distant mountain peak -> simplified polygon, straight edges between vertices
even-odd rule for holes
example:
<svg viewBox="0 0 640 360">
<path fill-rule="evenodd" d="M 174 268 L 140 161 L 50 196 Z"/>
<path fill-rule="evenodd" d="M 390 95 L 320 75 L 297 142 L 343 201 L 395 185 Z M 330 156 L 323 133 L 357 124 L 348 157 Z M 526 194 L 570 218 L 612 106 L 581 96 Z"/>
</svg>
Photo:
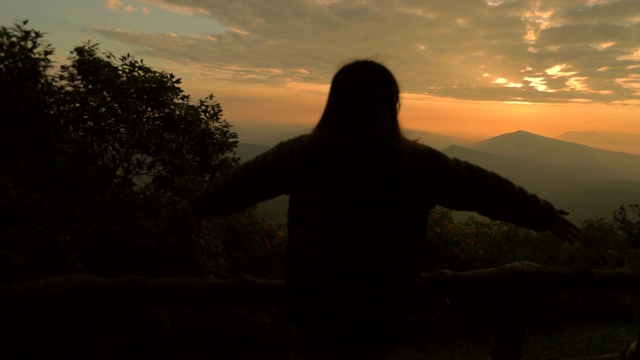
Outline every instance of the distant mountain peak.
<svg viewBox="0 0 640 360">
<path fill-rule="evenodd" d="M 509 133 L 505 133 L 497 136 L 494 138 L 503 137 L 521 137 L 542 138 L 548 138 L 546 137 L 529 131 L 523 130 L 518 130 Z"/>
<path fill-rule="evenodd" d="M 460 149 L 476 151 L 466 147 L 460 145 L 454 144 L 451 145 L 442 150 L 444 152 L 455 150 L 460 150 Z"/>
<path fill-rule="evenodd" d="M 517 130 L 514 132 L 511 133 L 518 134 L 528 134 L 533 135 L 540 136 L 540 135 L 524 130 Z"/>
<path fill-rule="evenodd" d="M 483 148 L 488 146 L 500 144 L 507 145 L 518 145 L 516 146 L 534 144 L 542 146 L 551 146 L 562 143 L 569 144 L 568 142 L 547 137 L 524 130 L 518 130 L 516 131 L 502 134 L 476 143 L 471 147 L 476 148 Z"/>
</svg>

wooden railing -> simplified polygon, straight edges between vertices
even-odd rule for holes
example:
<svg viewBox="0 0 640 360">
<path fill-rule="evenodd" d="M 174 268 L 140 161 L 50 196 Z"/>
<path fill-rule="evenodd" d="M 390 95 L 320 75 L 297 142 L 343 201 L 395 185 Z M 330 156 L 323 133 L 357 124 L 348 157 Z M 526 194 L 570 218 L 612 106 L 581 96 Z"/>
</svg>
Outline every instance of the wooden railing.
<svg viewBox="0 0 640 360">
<path fill-rule="evenodd" d="M 285 301 L 285 291 L 284 280 L 261 280 L 243 276 L 228 280 L 155 278 L 128 276 L 117 278 L 103 278 L 87 275 L 68 275 L 48 277 L 22 284 L 0 287 L 0 303 L 4 306 L 37 306 L 39 302 L 77 304 L 114 303 L 141 304 L 164 307 L 196 306 L 200 305 L 217 306 L 252 307 L 281 306 Z M 495 268 L 460 272 L 444 270 L 423 274 L 415 283 L 415 293 L 429 296 L 435 291 L 442 292 L 502 289 L 501 312 L 491 358 L 495 360 L 521 359 L 527 324 L 525 313 L 532 304 L 530 294 L 541 289 L 622 293 L 640 293 L 640 273 L 621 271 L 601 271 L 583 267 L 555 267 L 543 266 L 528 262 L 518 262 Z"/>
</svg>

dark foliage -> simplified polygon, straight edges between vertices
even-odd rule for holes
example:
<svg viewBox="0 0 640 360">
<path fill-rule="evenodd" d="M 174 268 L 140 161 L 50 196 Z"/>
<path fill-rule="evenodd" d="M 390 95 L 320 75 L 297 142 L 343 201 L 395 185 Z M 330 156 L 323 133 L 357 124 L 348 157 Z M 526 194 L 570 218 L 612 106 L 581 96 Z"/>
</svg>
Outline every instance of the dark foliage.
<svg viewBox="0 0 640 360">
<path fill-rule="evenodd" d="M 640 252 L 640 204 L 632 204 L 627 207 L 623 205 L 617 210 L 614 213 L 614 220 L 617 226 L 617 230 L 624 234 L 626 236 L 629 246 Z"/>
<path fill-rule="evenodd" d="M 462 222 L 455 222 L 450 210 L 439 208 L 430 214 L 429 240 L 427 248 L 425 270 L 430 271 L 445 268 L 459 271 L 495 267 L 517 261 L 529 261 L 543 265 L 562 266 L 585 266 L 595 269 L 640 271 L 640 251 L 633 241 L 640 230 L 636 205 L 627 205 L 616 211 L 612 219 L 596 218 L 584 220 L 581 224 L 582 232 L 582 241 L 571 244 L 561 243 L 549 233 L 537 233 L 519 228 L 506 223 L 479 218 L 470 218 Z M 532 288 L 520 296 L 527 300 L 527 315 L 530 330 L 547 330 L 553 327 L 571 324 L 620 322 L 632 324 L 640 321 L 639 297 L 635 295 L 584 292 L 552 291 Z M 435 294 L 430 298 L 423 299 L 420 312 L 421 330 L 428 338 L 446 337 L 451 334 L 464 337 L 495 333 L 496 319 L 501 310 L 499 299 L 515 289 L 503 289 L 499 291 L 471 291 L 459 293 Z"/>
<path fill-rule="evenodd" d="M 0 197 L 0 284 L 11 284 L 45 276 L 80 273 L 108 276 L 131 274 L 172 277 L 227 277 L 244 271 L 263 278 L 283 273 L 274 262 L 282 257 L 285 234 L 250 210 L 226 217 L 202 222 L 193 220 L 189 201 L 213 178 L 237 165 L 238 159 L 234 155 L 237 137 L 223 116 L 222 108 L 212 95 L 193 103 L 180 87 L 180 80 L 172 74 L 155 70 L 129 54 L 117 57 L 90 43 L 74 48 L 66 63 L 54 68 L 50 58 L 54 49 L 44 42 L 42 33 L 29 28 L 25 22 L 0 29 Z M 270 337 L 263 331 L 277 314 L 271 310 L 231 312 L 214 309 L 172 309 L 132 308 L 124 304 L 111 304 L 97 309 L 91 304 L 78 308 L 60 303 L 46 309 L 2 309 L 3 327 L 13 335 L 2 342 L 33 356 L 45 348 L 48 356 L 69 354 L 75 351 L 93 358 L 110 358 L 129 353 L 160 358 L 175 356 L 186 343 L 195 344 L 192 353 L 212 351 L 211 346 L 217 344 L 219 348 L 237 349 L 240 344 L 229 340 L 225 328 L 232 319 L 246 325 L 241 332 L 263 342 Z"/>
<path fill-rule="evenodd" d="M 238 160 L 233 156 L 237 136 L 222 116 L 222 108 L 211 95 L 193 105 L 179 86 L 180 81 L 172 74 L 154 70 L 130 55 L 119 57 L 101 52 L 96 44 L 86 44 L 73 49 L 68 62 L 52 75 L 52 47 L 42 42 L 42 33 L 27 28 L 25 23 L 0 30 L 0 86 L 5 93 L 0 99 L 0 111 L 5 115 L 2 119 L 0 169 L 2 176 L 0 204 L 2 218 L 0 233 L 4 281 L 17 281 L 45 275 L 84 272 L 110 276 L 131 273 L 168 276 L 222 275 L 226 266 L 219 243 L 214 236 L 204 237 L 201 224 L 189 223 L 189 198 L 213 177 L 237 164 Z"/>
</svg>

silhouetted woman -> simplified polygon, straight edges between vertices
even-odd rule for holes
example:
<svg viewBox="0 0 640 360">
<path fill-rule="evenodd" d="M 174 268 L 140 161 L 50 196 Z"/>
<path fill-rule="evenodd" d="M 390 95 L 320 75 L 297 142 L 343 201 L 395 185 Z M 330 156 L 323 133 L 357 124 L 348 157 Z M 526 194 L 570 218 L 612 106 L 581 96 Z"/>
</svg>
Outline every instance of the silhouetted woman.
<svg viewBox="0 0 640 360">
<path fill-rule="evenodd" d="M 359 60 L 344 66 L 334 75 L 324 113 L 311 133 L 280 143 L 271 150 L 240 166 L 211 185 L 207 192 L 193 207 L 200 216 L 221 215 L 242 209 L 282 194 L 289 194 L 286 282 L 289 296 L 289 309 L 304 339 L 309 356 L 317 358 L 384 359 L 406 337 L 411 309 L 409 301 L 410 282 L 419 275 L 423 245 L 426 241 L 427 215 L 437 205 L 456 210 L 467 210 L 537 231 L 550 230 L 562 239 L 577 237 L 578 229 L 564 218 L 565 213 L 500 176 L 469 163 L 451 158 L 429 147 L 403 138 L 398 122 L 399 87 L 392 73 L 378 62 Z"/>
</svg>

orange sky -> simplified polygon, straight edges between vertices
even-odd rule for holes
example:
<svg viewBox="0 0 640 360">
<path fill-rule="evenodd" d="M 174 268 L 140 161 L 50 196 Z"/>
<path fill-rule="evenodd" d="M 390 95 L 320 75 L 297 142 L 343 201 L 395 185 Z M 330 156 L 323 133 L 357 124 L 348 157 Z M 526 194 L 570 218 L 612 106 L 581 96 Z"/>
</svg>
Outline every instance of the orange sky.
<svg viewBox="0 0 640 360">
<path fill-rule="evenodd" d="M 479 139 L 517 130 L 525 130 L 546 136 L 555 137 L 566 131 L 599 130 L 640 133 L 638 124 L 640 111 L 637 106 L 629 105 L 579 104 L 523 104 L 492 101 L 477 101 L 449 99 L 417 94 L 402 94 L 400 118 L 403 127 L 422 130 L 468 138 Z M 185 89 L 190 93 L 203 95 L 213 91 L 217 99 L 223 106 L 226 118 L 232 123 L 254 122 L 271 123 L 302 123 L 315 124 L 324 107 L 329 85 L 306 86 L 294 85 L 276 87 L 259 84 L 250 87 L 223 82 L 218 89 L 210 84 L 203 84 L 185 79 Z"/>
<path fill-rule="evenodd" d="M 474 134 L 492 136 L 518 130 L 524 130 L 547 136 L 554 137 L 566 131 L 599 130 L 622 132 L 639 132 L 638 123 L 640 112 L 636 106 L 607 105 L 599 104 L 520 104 L 486 101 L 467 101 L 437 98 L 424 96 L 408 96 L 403 106 L 402 120 L 404 126 L 454 135 Z"/>
</svg>

